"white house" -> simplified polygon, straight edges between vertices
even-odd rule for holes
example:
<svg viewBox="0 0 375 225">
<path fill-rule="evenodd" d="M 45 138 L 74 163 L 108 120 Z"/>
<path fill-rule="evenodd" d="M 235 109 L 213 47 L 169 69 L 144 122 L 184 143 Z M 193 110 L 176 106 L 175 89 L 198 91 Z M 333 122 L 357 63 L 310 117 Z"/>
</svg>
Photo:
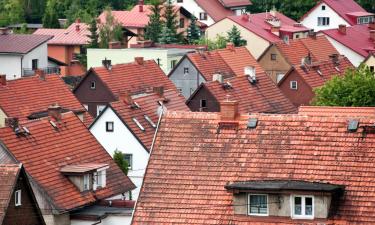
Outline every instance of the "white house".
<svg viewBox="0 0 375 225">
<path fill-rule="evenodd" d="M 130 96 L 126 93 L 122 94 L 117 102 L 114 102 L 107 106 L 90 126 L 90 131 L 112 157 L 115 151 L 121 151 L 124 155 L 124 159 L 128 162 L 129 168 L 128 176 L 137 187 L 132 193 L 132 199 L 137 200 L 143 180 L 144 173 L 148 163 L 149 153 L 154 141 L 154 136 L 157 129 L 160 117 L 165 110 L 185 111 L 189 111 L 182 96 L 174 90 L 170 90 L 164 91 L 163 88 L 157 88 L 152 92 L 143 94 L 136 96 Z"/>
<path fill-rule="evenodd" d="M 316 31 L 337 28 L 341 24 L 348 26 L 352 26 L 358 24 L 366 24 L 371 23 L 374 19 L 374 13 L 369 13 L 353 0 L 321 0 L 308 12 L 303 16 L 300 20 L 303 25 Z"/>
<path fill-rule="evenodd" d="M 5 74 L 8 80 L 15 79 L 19 78 L 24 76 L 33 75 L 36 69 L 41 69 L 47 72 L 51 71 L 48 67 L 48 60 L 47 41 L 51 39 L 53 36 L 39 35 L 28 35 L 12 34 L 9 30 L 5 29 L 0 29 L 0 74 Z"/>
<path fill-rule="evenodd" d="M 236 1 L 224 0 L 174 0 L 174 4 L 175 3 L 182 6 L 197 18 L 199 22 L 209 26 L 222 19 L 227 16 L 236 15 L 240 15 L 246 12 L 246 6 L 251 5 L 250 0 L 240 0 Z"/>
</svg>

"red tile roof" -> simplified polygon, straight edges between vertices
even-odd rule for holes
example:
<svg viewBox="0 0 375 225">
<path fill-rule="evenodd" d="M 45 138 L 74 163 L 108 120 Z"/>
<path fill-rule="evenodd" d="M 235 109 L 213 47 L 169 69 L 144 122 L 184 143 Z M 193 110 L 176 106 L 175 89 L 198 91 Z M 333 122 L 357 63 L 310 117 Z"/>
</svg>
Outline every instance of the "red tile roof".
<svg viewBox="0 0 375 225">
<path fill-rule="evenodd" d="M 347 133 L 348 117 L 317 117 L 301 115 L 244 115 L 240 117 L 238 130 L 222 130 L 218 132 L 218 124 L 221 116 L 217 113 L 193 113 L 173 112 L 167 114 L 163 119 L 148 166 L 133 220 L 133 225 L 146 224 L 195 224 L 237 224 L 241 225 L 256 224 L 317 224 L 316 220 L 310 221 L 293 220 L 288 217 L 253 217 L 234 214 L 233 195 L 224 188 L 227 183 L 237 181 L 294 180 L 329 183 L 346 186 L 343 200 L 338 201 L 338 210 L 336 215 L 323 223 L 330 224 L 375 224 L 374 190 L 375 168 L 372 163 L 375 157 L 375 134 L 368 134 L 364 139 L 361 128 L 355 133 Z M 247 129 L 248 118 L 258 118 L 257 129 Z M 375 117 L 360 119 L 360 125 L 374 125 Z"/>
<path fill-rule="evenodd" d="M 147 94 L 143 96 L 137 97 L 133 97 L 133 101 L 135 101 L 141 108 L 132 108 L 130 104 L 125 102 L 121 100 L 116 102 L 110 103 L 112 107 L 117 114 L 122 120 L 131 130 L 136 136 L 140 140 L 147 150 L 149 150 L 151 146 L 156 127 L 154 127 L 146 120 L 144 116 L 147 115 L 152 121 L 156 126 L 159 118 L 158 111 L 161 110 L 160 105 L 158 102 L 166 99 L 168 101 L 163 103 L 164 107 L 164 110 L 173 111 L 190 111 L 185 102 L 185 98 L 179 94 L 174 90 L 168 90 L 164 92 L 164 97 L 160 97 L 159 95 L 155 93 Z M 142 131 L 133 120 L 133 118 L 137 119 L 142 126 L 146 131 Z"/>
<path fill-rule="evenodd" d="M 366 12 L 366 10 L 361 7 L 356 1 L 352 0 L 321 0 L 309 11 L 299 20 L 303 20 L 306 17 L 316 8 L 322 3 L 325 3 L 341 17 L 351 25 L 353 25 L 357 24 L 356 17 L 355 19 L 350 16 L 371 15 Z"/>
<path fill-rule="evenodd" d="M 53 45 L 84 45 L 89 43 L 91 39 L 87 36 L 91 34 L 90 33 L 89 29 L 89 25 L 84 23 L 73 23 L 66 29 L 51 29 L 41 28 L 35 31 L 34 34 L 45 35 L 52 35 L 53 37 L 49 42 L 48 40 L 48 44 Z M 79 30 L 77 31 L 75 26 L 79 26 Z"/>
<path fill-rule="evenodd" d="M 353 25 L 355 26 L 347 27 L 346 30 L 346 34 L 341 33 L 338 29 L 332 29 L 319 31 L 326 35 L 347 47 L 363 57 L 367 57 L 368 55 L 371 51 L 375 51 L 375 41 L 370 39 L 370 30 L 368 26 L 369 25 Z"/>
<path fill-rule="evenodd" d="M 0 181 L 1 179 L 0 186 L 0 224 L 3 224 L 3 221 L 11 199 L 12 199 L 12 196 L 17 180 L 20 170 L 20 165 L 14 164 L 0 164 Z"/>
<path fill-rule="evenodd" d="M 315 116 L 331 116 L 329 117 L 336 116 L 357 117 L 375 117 L 375 107 L 324 107 L 318 106 L 320 107 L 314 106 L 300 106 L 298 112 L 298 114 L 302 115 Z"/>
<path fill-rule="evenodd" d="M 240 25 L 246 29 L 254 33 L 264 39 L 272 43 L 277 42 L 281 40 L 281 38 L 270 31 L 271 25 L 266 21 L 266 17 L 267 19 L 274 18 L 270 13 L 259 13 L 255 14 L 249 14 L 249 20 L 245 20 L 243 16 L 228 16 L 229 19 Z M 281 13 L 277 12 L 274 17 L 280 20 L 281 24 L 280 31 L 291 32 L 305 32 L 309 31 L 309 29 L 299 24 L 296 26 L 297 22 L 287 17 Z"/>
<path fill-rule="evenodd" d="M 247 6 L 252 5 L 251 1 L 249 0 L 218 0 L 226 7 L 232 7 Z"/>
<path fill-rule="evenodd" d="M 44 80 L 37 76 L 23 78 L 7 81 L 7 85 L 0 85 L 0 107 L 8 117 L 16 117 L 22 120 L 27 120 L 27 118 L 30 114 L 35 113 L 45 112 L 50 105 L 57 103 L 63 108 L 77 112 L 85 112 L 85 109 L 59 76 L 55 75 L 47 75 Z M 86 119 L 91 119 L 87 114 Z"/>
<path fill-rule="evenodd" d="M 289 74 L 293 72 L 293 70 L 297 72 L 302 79 L 312 88 L 316 88 L 322 86 L 327 81 L 331 79 L 335 76 L 340 76 L 344 75 L 347 69 L 354 69 L 354 67 L 346 57 L 339 59 L 339 65 L 334 64 L 331 60 L 325 61 L 316 62 L 311 66 L 304 66 L 303 69 L 300 65 L 296 65 L 293 69 L 288 72 L 278 84 L 280 86 Z M 320 75 L 319 73 L 320 70 Z"/>
<path fill-rule="evenodd" d="M 6 35 L 0 35 L 0 53 L 7 53 L 26 54 L 32 50 L 46 42 L 52 38 L 52 36 L 45 35 L 25 34 L 8 34 Z"/>
<path fill-rule="evenodd" d="M 276 46 L 278 49 L 291 65 L 301 65 L 301 59 L 308 56 L 309 52 L 313 61 L 326 61 L 330 59 L 329 55 L 336 54 L 340 54 L 328 40 L 325 36 L 318 36 L 315 38 L 311 38 L 311 37 L 299 39 L 290 40 L 289 43 L 281 42 L 276 43 Z"/>
<path fill-rule="evenodd" d="M 257 81 L 256 85 L 252 85 L 248 80 L 248 77 L 244 75 L 225 80 L 231 84 L 231 88 L 223 88 L 223 85 L 217 81 L 205 83 L 201 88 L 206 88 L 216 99 L 218 103 L 226 100 L 227 99 L 239 101 L 238 109 L 240 113 L 292 113 L 296 112 L 295 106 L 288 100 L 271 80 L 266 73 L 257 73 Z M 193 96 L 187 101 L 194 99 L 194 94 Z"/>
<path fill-rule="evenodd" d="M 80 120 L 73 113 L 69 112 L 62 115 L 62 122 L 56 122 L 58 128 L 54 128 L 50 122 L 51 118 L 46 118 L 20 123 L 30 131 L 30 135 L 22 136 L 17 136 L 11 128 L 5 127 L 0 129 L 0 138 L 17 160 L 23 164 L 26 171 L 36 182 L 48 196 L 58 211 L 63 212 L 72 210 L 90 204 L 94 203 L 98 200 L 110 197 L 134 189 L 134 185 L 123 173 L 101 145 L 97 141 Z M 66 165 L 75 165 L 85 163 L 105 163 L 110 165 L 106 172 L 107 176 L 106 182 L 107 186 L 94 192 L 80 192 L 76 186 L 65 176 L 59 172 L 60 168 Z"/>
<path fill-rule="evenodd" d="M 232 10 L 225 8 L 223 4 L 217 0 L 195 0 L 198 5 L 216 22 L 223 19 L 227 16 L 230 16 L 235 14 Z"/>
<path fill-rule="evenodd" d="M 92 72 L 94 72 L 109 88 L 115 95 L 125 91 L 129 91 L 134 94 L 135 93 L 140 93 L 145 92 L 148 88 L 163 86 L 165 90 L 177 90 L 174 84 L 168 78 L 160 68 L 155 62 L 154 60 L 145 60 L 142 66 L 135 62 L 133 63 L 119 64 L 113 65 L 111 70 L 109 70 L 104 67 L 99 67 L 93 68 L 87 72 L 86 76 Z"/>
<path fill-rule="evenodd" d="M 207 51 L 203 53 L 190 53 L 186 55 L 194 65 L 199 71 L 206 80 L 207 81 L 212 81 L 213 75 L 217 73 L 221 73 L 225 79 L 232 77 L 236 75 L 244 75 L 244 68 L 247 66 L 251 66 L 255 67 L 257 72 L 261 73 L 264 72 L 262 68 L 248 50 L 244 47 L 239 47 L 232 49 L 227 47 L 226 49 L 223 49 L 211 51 Z"/>
</svg>

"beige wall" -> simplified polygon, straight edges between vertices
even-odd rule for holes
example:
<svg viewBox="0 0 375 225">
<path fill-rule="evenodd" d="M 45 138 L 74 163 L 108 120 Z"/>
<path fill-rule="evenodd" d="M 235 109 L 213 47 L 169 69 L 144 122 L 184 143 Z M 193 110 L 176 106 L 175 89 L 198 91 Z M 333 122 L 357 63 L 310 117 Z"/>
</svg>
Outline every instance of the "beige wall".
<svg viewBox="0 0 375 225">
<path fill-rule="evenodd" d="M 364 60 L 364 64 L 368 66 L 368 67 L 372 67 L 371 66 L 375 68 L 375 56 L 374 55 L 370 56 L 365 62 Z"/>
<path fill-rule="evenodd" d="M 268 48 L 258 61 L 261 66 L 265 70 L 272 80 L 276 83 L 277 74 L 281 74 L 279 73 L 285 74 L 288 72 L 291 67 L 291 66 L 283 56 L 280 51 L 279 51 L 275 45 L 273 45 L 269 48 Z M 271 54 L 276 54 L 276 60 L 271 60 Z"/>
<path fill-rule="evenodd" d="M 226 36 L 228 31 L 233 27 L 234 24 L 239 30 L 240 30 L 242 38 L 246 40 L 247 42 L 247 46 L 246 46 L 253 56 L 257 59 L 259 58 L 261 54 L 265 51 L 270 44 L 269 42 L 258 36 L 241 26 L 231 20 L 227 18 L 218 22 L 207 28 L 206 33 L 208 39 L 215 39 L 215 38 L 218 34 L 224 36 Z"/>
<path fill-rule="evenodd" d="M 0 128 L 5 126 L 5 118 L 7 118 L 7 117 L 3 110 L 0 108 Z"/>
<path fill-rule="evenodd" d="M 268 194 L 269 210 L 269 216 L 291 217 L 291 194 Z M 327 195 L 314 195 L 314 218 L 328 218 L 329 209 L 331 201 L 331 197 Z M 240 193 L 238 194 L 234 194 L 233 201 L 233 205 L 235 205 L 234 210 L 234 214 L 248 215 L 247 203 L 248 205 L 248 193 Z"/>
</svg>

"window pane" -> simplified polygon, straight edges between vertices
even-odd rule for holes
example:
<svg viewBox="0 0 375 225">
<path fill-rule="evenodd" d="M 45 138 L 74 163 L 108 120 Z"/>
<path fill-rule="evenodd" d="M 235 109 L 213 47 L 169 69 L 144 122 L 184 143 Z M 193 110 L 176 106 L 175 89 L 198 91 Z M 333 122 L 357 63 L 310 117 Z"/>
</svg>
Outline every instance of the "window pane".
<svg viewBox="0 0 375 225">
<path fill-rule="evenodd" d="M 305 215 L 312 215 L 313 207 L 312 198 L 310 197 L 306 197 L 305 200 Z"/>
<path fill-rule="evenodd" d="M 250 195 L 250 213 L 253 214 L 267 214 L 267 196 L 265 195 Z"/>
<path fill-rule="evenodd" d="M 295 197 L 294 200 L 294 214 L 297 215 L 302 215 L 302 201 L 301 197 Z"/>
</svg>

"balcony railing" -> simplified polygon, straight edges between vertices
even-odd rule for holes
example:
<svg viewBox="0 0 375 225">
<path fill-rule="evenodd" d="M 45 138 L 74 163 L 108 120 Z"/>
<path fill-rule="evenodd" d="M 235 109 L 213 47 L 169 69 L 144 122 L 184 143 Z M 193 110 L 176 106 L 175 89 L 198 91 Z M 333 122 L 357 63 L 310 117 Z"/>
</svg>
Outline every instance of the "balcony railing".
<svg viewBox="0 0 375 225">
<path fill-rule="evenodd" d="M 45 74 L 60 74 L 61 71 L 59 67 L 46 67 L 44 68 L 38 68 L 38 70 L 40 70 L 44 71 Z M 24 77 L 31 76 L 35 74 L 35 70 L 34 70 L 30 68 L 26 68 L 24 69 L 23 70 L 23 75 Z"/>
</svg>

